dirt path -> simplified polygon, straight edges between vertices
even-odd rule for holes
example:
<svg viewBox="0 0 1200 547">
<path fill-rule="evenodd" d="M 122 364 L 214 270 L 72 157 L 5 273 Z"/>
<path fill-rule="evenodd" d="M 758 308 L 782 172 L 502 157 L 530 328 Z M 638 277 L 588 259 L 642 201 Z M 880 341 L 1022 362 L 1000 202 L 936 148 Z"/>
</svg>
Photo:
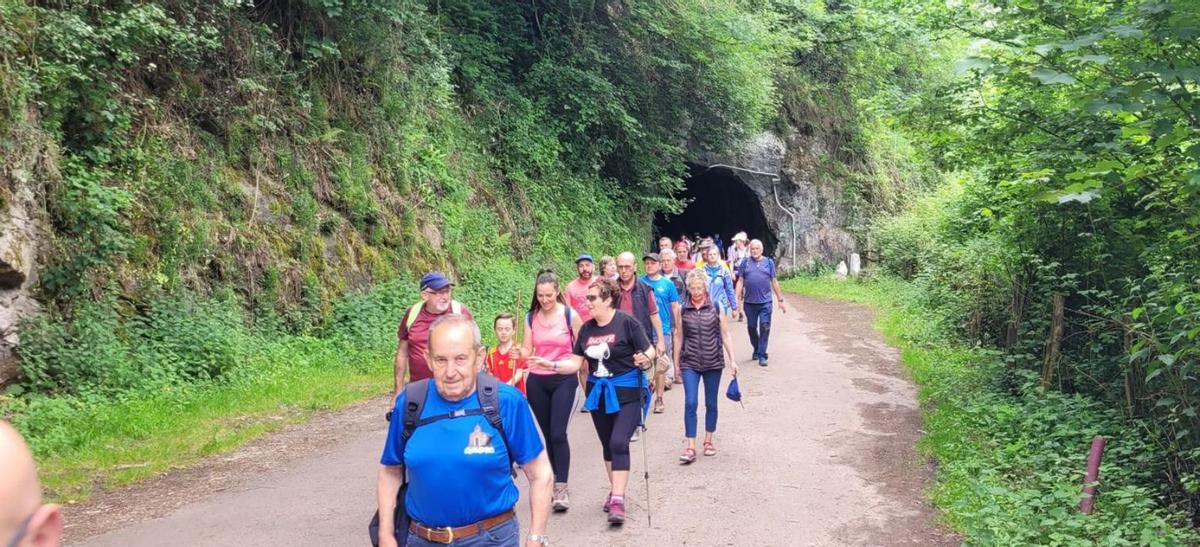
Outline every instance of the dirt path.
<svg viewBox="0 0 1200 547">
<path fill-rule="evenodd" d="M 791 314 L 775 314 L 768 369 L 749 364 L 744 322 L 731 324 L 743 372 L 744 410 L 722 397 L 716 441 L 721 454 L 682 468 L 676 463 L 682 440 L 682 388 L 668 392 L 668 412 L 650 417 L 649 430 L 635 446 L 628 521 L 623 530 L 609 529 L 599 508 L 607 491 L 595 432 L 585 414 L 571 424 L 573 510 L 552 517 L 549 534 L 556 545 L 958 545 L 958 540 L 934 524 L 935 513 L 923 496 L 932 470 L 913 449 L 921 427 L 913 387 L 900 370 L 897 351 L 885 345 L 871 327 L 871 313 L 861 306 L 790 296 Z M 385 431 L 380 399 L 278 433 L 226 456 L 122 490 L 110 492 L 67 511 L 68 538 L 72 543 L 93 546 L 194 545 L 352 545 L 365 543 L 365 523 L 373 510 L 375 473 Z M 642 453 L 645 447 L 649 464 L 653 526 L 648 525 Z M 519 506 L 523 522 L 528 523 L 525 495 Z"/>
</svg>

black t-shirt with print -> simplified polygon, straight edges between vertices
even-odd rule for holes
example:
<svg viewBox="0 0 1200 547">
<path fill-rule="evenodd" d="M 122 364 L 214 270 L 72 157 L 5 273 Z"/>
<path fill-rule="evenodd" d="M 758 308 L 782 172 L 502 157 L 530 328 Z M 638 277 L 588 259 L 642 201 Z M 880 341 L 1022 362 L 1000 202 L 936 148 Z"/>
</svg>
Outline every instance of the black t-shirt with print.
<svg viewBox="0 0 1200 547">
<path fill-rule="evenodd" d="M 634 354 L 649 349 L 651 344 L 639 322 L 631 316 L 618 310 L 614 314 L 613 319 L 605 326 L 599 326 L 594 318 L 582 324 L 573 348 L 573 353 L 586 359 L 590 372 L 594 374 L 600 361 L 589 357 L 586 350 L 591 346 L 607 344 L 609 355 L 604 361 L 605 366 L 615 377 L 637 368 L 633 359 Z M 618 400 L 623 404 L 638 401 L 639 395 L 637 388 L 617 388 Z M 586 390 L 589 394 L 593 386 L 589 380 Z"/>
</svg>

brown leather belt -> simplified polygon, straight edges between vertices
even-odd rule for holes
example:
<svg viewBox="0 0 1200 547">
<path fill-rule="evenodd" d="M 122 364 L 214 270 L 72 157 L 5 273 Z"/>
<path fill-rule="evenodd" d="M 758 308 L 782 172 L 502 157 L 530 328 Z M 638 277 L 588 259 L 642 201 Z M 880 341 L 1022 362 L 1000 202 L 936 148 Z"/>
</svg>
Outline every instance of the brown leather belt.
<svg viewBox="0 0 1200 547">
<path fill-rule="evenodd" d="M 429 528 L 414 521 L 410 521 L 410 532 L 427 541 L 442 544 L 450 544 L 457 540 L 474 536 L 484 531 L 515 518 L 515 511 L 511 509 L 504 513 L 469 525 L 455 528 L 446 527 L 440 528 Z"/>
</svg>

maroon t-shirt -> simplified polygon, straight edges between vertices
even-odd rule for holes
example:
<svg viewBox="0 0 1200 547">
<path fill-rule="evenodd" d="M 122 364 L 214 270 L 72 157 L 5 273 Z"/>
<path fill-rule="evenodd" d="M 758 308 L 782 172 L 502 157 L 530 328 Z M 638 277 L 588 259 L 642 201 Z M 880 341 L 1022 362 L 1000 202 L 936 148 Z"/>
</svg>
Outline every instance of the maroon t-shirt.
<svg viewBox="0 0 1200 547">
<path fill-rule="evenodd" d="M 429 339 L 429 331 L 433 322 L 444 315 L 452 313 L 454 306 L 449 307 L 443 314 L 433 314 L 427 311 L 422 302 L 420 312 L 410 328 L 406 325 L 409 310 L 405 309 L 405 315 L 402 319 L 397 332 L 399 340 L 408 342 L 409 372 L 409 382 L 430 378 L 432 374 L 428 366 L 426 353 Z M 466 306 L 460 304 L 462 314 L 469 318 L 474 318 Z"/>
</svg>

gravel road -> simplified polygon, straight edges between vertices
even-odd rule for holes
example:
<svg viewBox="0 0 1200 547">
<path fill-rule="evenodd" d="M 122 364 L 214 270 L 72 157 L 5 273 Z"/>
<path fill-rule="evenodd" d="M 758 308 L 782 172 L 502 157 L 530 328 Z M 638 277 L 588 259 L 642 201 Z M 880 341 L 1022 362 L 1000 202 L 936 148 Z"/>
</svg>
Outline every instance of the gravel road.
<svg viewBox="0 0 1200 547">
<path fill-rule="evenodd" d="M 682 385 L 667 393 L 668 412 L 652 416 L 642 440 L 633 445 L 633 466 L 628 505 L 629 520 L 623 529 L 610 529 L 600 508 L 607 491 L 598 442 L 587 415 L 580 414 L 571 426 L 573 507 L 568 513 L 552 516 L 549 533 L 555 545 L 728 545 L 732 546 L 957 545 L 960 541 L 935 523 L 936 514 L 924 496 L 933 468 L 914 450 L 921 424 L 913 387 L 898 363 L 899 355 L 871 328 L 872 312 L 858 305 L 789 296 L 790 313 L 775 312 L 768 368 L 750 363 L 745 323 L 730 323 L 742 368 L 743 408 L 721 397 L 716 457 L 701 457 L 692 466 L 680 467 L 676 460 L 682 445 Z M 278 432 L 229 454 L 125 488 L 106 492 L 66 510 L 68 543 L 89 546 L 242 545 L 332 546 L 366 544 L 365 525 L 373 510 L 377 461 L 385 434 L 384 399 L 376 399 Z M 648 462 L 650 495 L 643 479 L 643 448 Z M 524 524 L 529 521 L 525 495 L 518 508 Z"/>
</svg>

